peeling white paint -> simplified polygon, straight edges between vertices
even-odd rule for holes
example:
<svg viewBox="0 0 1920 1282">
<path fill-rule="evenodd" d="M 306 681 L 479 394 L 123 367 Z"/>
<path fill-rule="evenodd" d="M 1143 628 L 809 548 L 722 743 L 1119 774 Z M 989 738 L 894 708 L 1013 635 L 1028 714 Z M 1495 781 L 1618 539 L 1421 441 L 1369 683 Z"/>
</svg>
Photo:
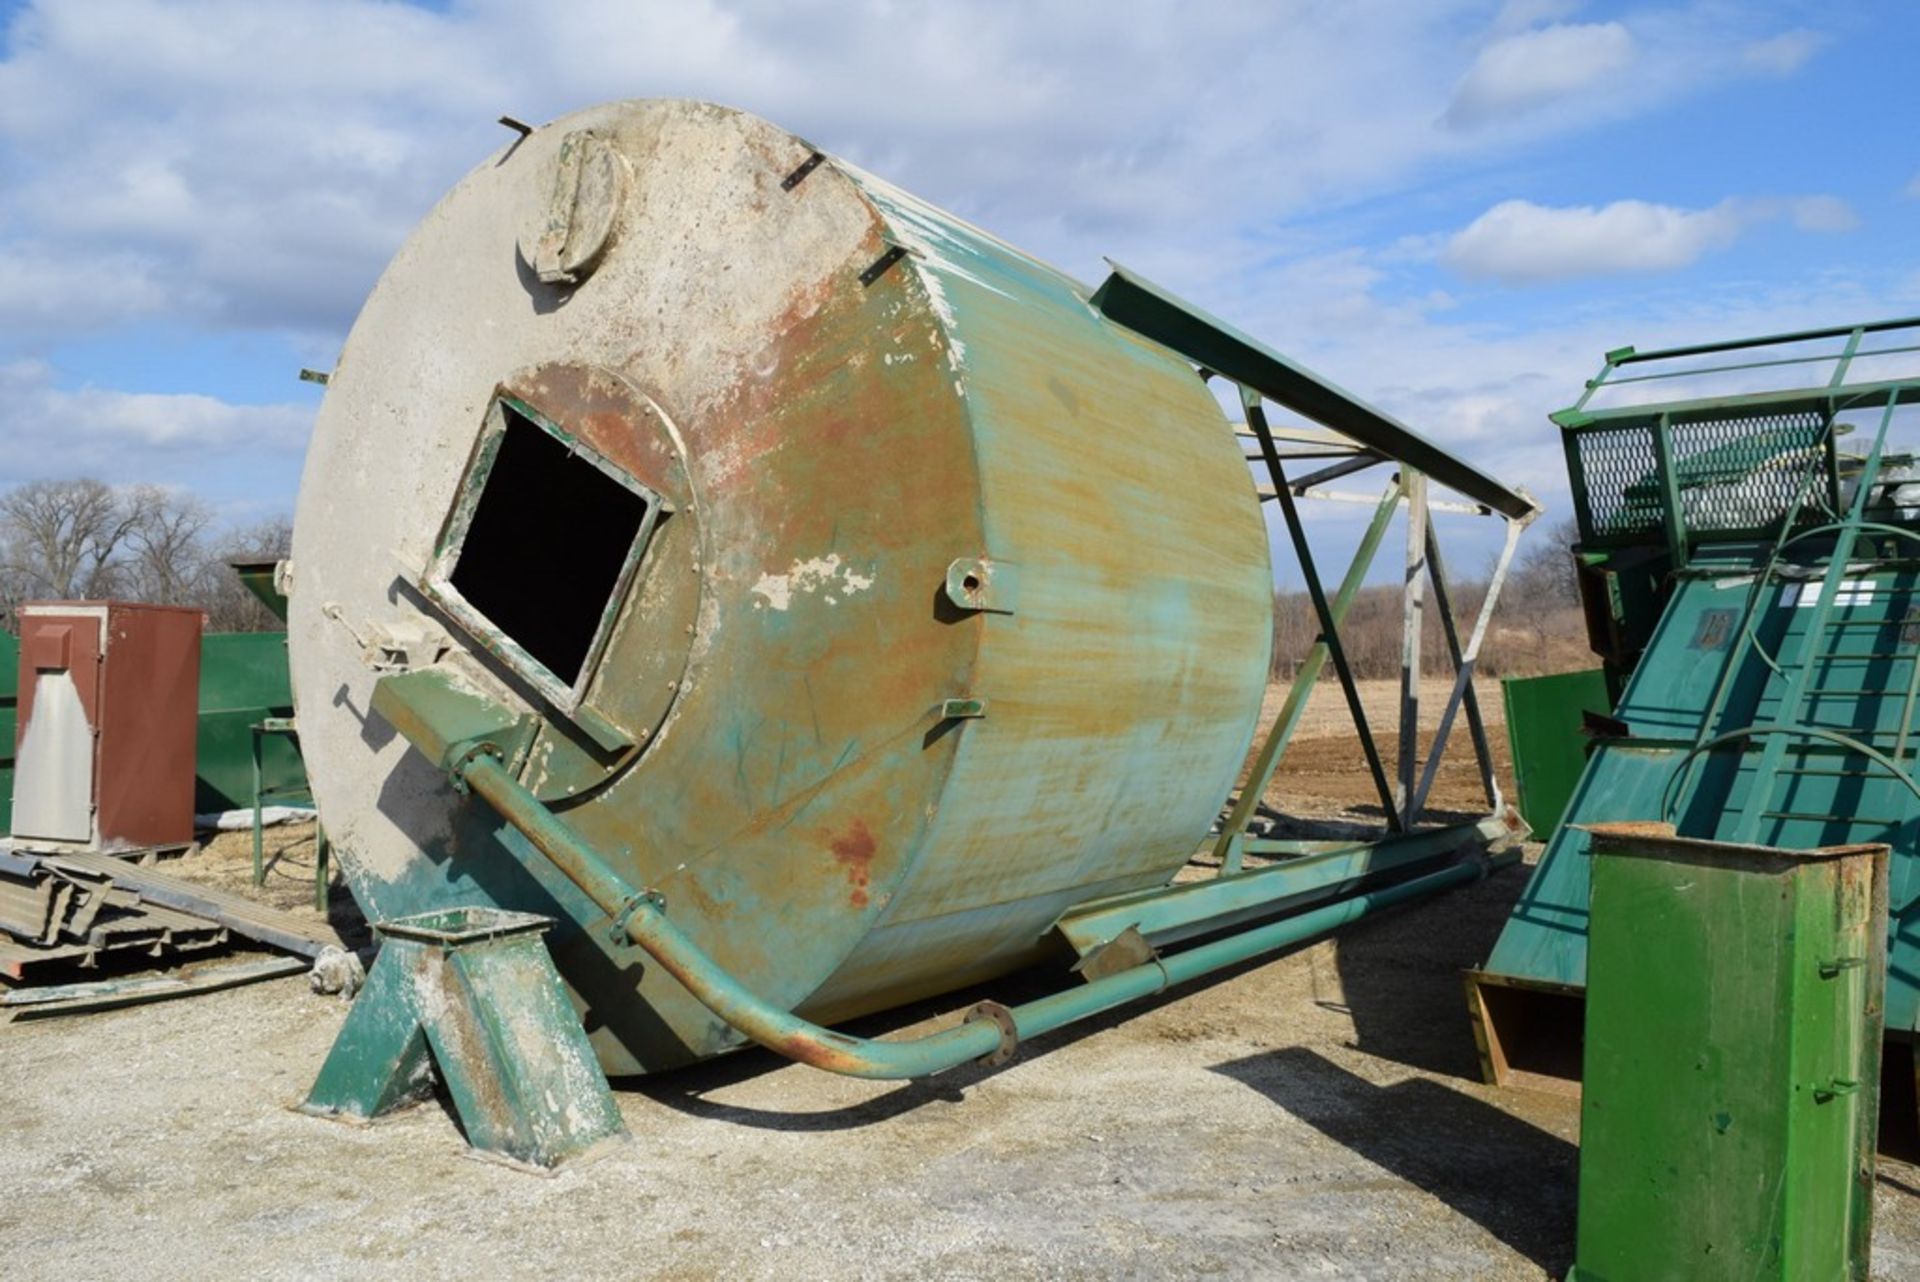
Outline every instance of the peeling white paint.
<svg viewBox="0 0 1920 1282">
<path fill-rule="evenodd" d="M 763 574 L 750 590 L 758 599 L 754 607 L 786 611 L 797 594 L 822 594 L 827 604 L 839 604 L 839 599 L 832 592 L 847 596 L 870 589 L 874 581 L 873 575 L 863 575 L 844 563 L 837 553 L 802 561 L 795 561 L 785 574 Z"/>
</svg>

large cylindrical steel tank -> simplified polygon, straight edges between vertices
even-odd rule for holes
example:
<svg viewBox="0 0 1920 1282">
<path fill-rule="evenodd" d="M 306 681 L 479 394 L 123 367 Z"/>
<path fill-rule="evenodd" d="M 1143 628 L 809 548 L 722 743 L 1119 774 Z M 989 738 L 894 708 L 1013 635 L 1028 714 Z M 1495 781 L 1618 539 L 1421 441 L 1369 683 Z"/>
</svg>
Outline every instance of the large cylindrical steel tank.
<svg viewBox="0 0 1920 1282">
<path fill-rule="evenodd" d="M 381 672 L 435 666 L 527 716 L 518 775 L 741 981 L 776 1003 L 828 1023 L 1000 974 L 1042 957 L 1060 912 L 1092 898 L 1167 884 L 1206 833 L 1249 746 L 1269 662 L 1272 592 L 1267 539 L 1248 469 L 1220 408 L 1190 363 L 1101 319 L 1077 281 L 755 117 L 707 104 L 639 100 L 598 107 L 540 128 L 482 163 L 434 209 L 397 255 L 363 309 L 330 382 L 303 476 L 290 571 L 292 668 L 302 744 L 318 801 L 354 896 L 372 919 L 479 901 L 556 916 L 552 950 L 609 1072 L 649 1071 L 721 1051 L 742 1040 L 636 950 L 609 941 L 606 916 L 559 874 L 535 876 L 505 846 L 523 841 L 369 709 Z"/>
</svg>

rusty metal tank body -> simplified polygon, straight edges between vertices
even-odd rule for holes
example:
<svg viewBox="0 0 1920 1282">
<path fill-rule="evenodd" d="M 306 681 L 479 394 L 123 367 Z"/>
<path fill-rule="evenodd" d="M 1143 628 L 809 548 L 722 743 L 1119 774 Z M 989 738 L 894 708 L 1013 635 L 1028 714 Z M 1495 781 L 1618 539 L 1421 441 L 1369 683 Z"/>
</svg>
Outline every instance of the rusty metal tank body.
<svg viewBox="0 0 1920 1282">
<path fill-rule="evenodd" d="M 1054 947 L 1049 928 L 1072 905 L 1168 883 L 1208 832 L 1249 746 L 1268 669 L 1273 591 L 1266 534 L 1248 469 L 1220 408 L 1188 362 L 1101 319 L 1077 281 L 755 117 L 704 103 L 641 100 L 598 107 L 544 126 L 482 163 L 425 218 L 370 295 L 331 379 L 303 476 L 290 569 L 292 666 L 302 742 L 317 797 L 353 894 L 373 920 L 480 901 L 557 917 L 552 951 L 608 1072 L 654 1071 L 732 1048 L 742 1040 L 635 949 L 610 941 L 607 916 L 558 874 L 530 874 L 505 846 L 523 838 L 416 752 L 368 706 L 380 672 L 431 666 L 526 714 L 518 776 L 746 985 L 824 1023 L 954 989 L 1034 962 Z"/>
</svg>

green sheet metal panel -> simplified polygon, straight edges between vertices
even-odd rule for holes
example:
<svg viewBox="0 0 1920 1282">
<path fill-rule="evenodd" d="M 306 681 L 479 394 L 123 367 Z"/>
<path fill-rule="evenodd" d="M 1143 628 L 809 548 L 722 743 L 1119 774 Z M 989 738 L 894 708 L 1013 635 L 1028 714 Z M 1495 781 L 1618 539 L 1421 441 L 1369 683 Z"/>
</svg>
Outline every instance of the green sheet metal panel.
<svg viewBox="0 0 1920 1282">
<path fill-rule="evenodd" d="M 0 632 L 0 834 L 11 832 L 12 790 L 15 752 L 18 681 L 18 638 L 9 633 Z"/>
<path fill-rule="evenodd" d="M 1535 832 L 1547 836 L 1557 828 L 1584 769 L 1590 741 L 1582 732 L 1586 712 L 1605 714 L 1612 710 L 1603 669 L 1503 680 L 1502 689 L 1520 813 Z"/>
<path fill-rule="evenodd" d="M 209 634 L 203 638 L 196 762 L 196 812 L 204 814 L 252 806 L 252 727 L 266 717 L 291 717 L 292 701 L 284 632 Z M 295 741 L 286 735 L 270 735 L 261 743 L 263 783 L 270 790 L 298 790 L 305 786 L 305 770 Z"/>
<path fill-rule="evenodd" d="M 1886 909 L 1886 851 L 1884 845 L 1793 851 L 1673 838 L 1665 825 L 1607 825 L 1594 830 L 1592 918 L 1576 1263 L 1570 1282 L 1864 1279 L 1868 1276 Z"/>
<path fill-rule="evenodd" d="M 1723 838 L 1722 821 L 1747 798 L 1756 753 L 1714 752 L 1684 804 L 1668 814 L 1667 787 L 1691 745 L 1733 639 L 1731 633 L 1765 550 L 1743 546 L 1708 550 L 1675 584 L 1674 594 L 1613 715 L 1627 727 L 1628 737 L 1597 741 L 1567 811 L 1483 970 L 1482 981 L 1579 989 L 1586 981 L 1591 860 L 1585 824 L 1674 820 L 1684 834 Z M 1760 843 L 1790 850 L 1883 841 L 1892 846 L 1886 1026 L 1890 1034 L 1910 1036 L 1920 1028 L 1920 799 L 1883 771 L 1863 770 L 1838 745 L 1801 740 L 1789 756 L 1788 771 L 1823 771 L 1768 783 L 1786 790 L 1786 805 L 1762 825 Z M 1865 645 L 1893 654 L 1912 650 L 1906 610 L 1920 602 L 1913 570 L 1889 568 L 1862 572 L 1837 612 Z M 1780 682 L 1763 658 L 1747 648 L 1718 726 L 1728 729 L 1767 722 L 1776 710 Z M 1903 698 L 1863 695 L 1819 699 L 1819 721 L 1849 727 L 1853 736 L 1890 744 L 1905 712 Z M 1809 615 L 1799 584 L 1771 586 L 1754 622 L 1759 640 L 1769 654 L 1797 655 Z M 1829 682 L 1829 688 L 1876 689 L 1892 678 L 1869 663 Z"/>
</svg>

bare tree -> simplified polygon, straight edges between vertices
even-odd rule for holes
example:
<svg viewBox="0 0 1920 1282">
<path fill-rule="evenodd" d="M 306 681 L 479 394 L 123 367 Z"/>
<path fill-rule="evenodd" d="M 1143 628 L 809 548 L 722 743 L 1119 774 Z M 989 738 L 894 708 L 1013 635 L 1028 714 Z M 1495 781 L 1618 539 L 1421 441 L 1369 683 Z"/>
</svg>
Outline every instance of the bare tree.
<svg viewBox="0 0 1920 1282">
<path fill-rule="evenodd" d="M 23 600 L 69 600 L 112 596 L 161 604 L 193 606 L 206 611 L 209 630 L 271 630 L 282 626 L 243 586 L 227 563 L 233 559 L 273 560 L 287 554 L 291 524 L 282 516 L 224 532 L 217 530 L 213 512 L 201 499 L 148 484 L 116 489 L 92 478 L 26 483 L 0 495 L 0 622 L 11 623 L 14 610 Z"/>
<path fill-rule="evenodd" d="M 128 561 L 121 590 L 133 598 L 150 603 L 172 605 L 200 605 L 210 584 L 206 538 L 214 519 L 207 505 L 193 496 L 173 494 L 155 486 L 139 486 L 127 491 L 122 499 L 134 517 L 127 537 Z"/>
<path fill-rule="evenodd" d="M 208 613 L 209 631 L 278 631 L 285 627 L 243 584 L 232 568 L 233 561 L 276 561 L 288 555 L 291 545 L 291 522 L 283 516 L 266 519 L 228 532 L 213 547 L 206 560 L 207 569 L 200 602 Z"/>
<path fill-rule="evenodd" d="M 144 515 L 141 508 L 99 480 L 30 481 L 0 497 L 0 567 L 9 611 L 23 599 L 68 599 L 103 596 L 113 592 L 126 557 L 127 542 Z"/>
</svg>

